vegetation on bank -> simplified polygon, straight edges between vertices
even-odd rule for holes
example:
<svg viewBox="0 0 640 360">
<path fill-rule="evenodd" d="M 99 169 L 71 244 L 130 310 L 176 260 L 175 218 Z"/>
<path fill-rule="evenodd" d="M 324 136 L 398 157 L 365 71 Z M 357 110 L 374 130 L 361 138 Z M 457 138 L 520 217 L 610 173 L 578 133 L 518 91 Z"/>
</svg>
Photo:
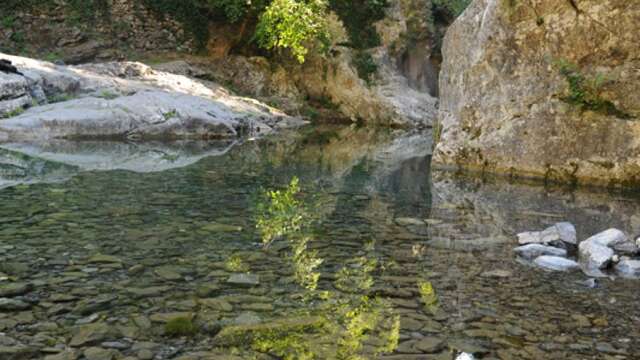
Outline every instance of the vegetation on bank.
<svg viewBox="0 0 640 360">
<path fill-rule="evenodd" d="M 568 93 L 560 99 L 565 102 L 582 110 L 587 110 L 622 119 L 631 119 L 632 116 L 618 108 L 612 101 L 605 99 L 602 95 L 603 88 L 608 78 L 603 74 L 597 74 L 594 76 L 588 76 L 584 74 L 577 65 L 563 59 L 557 61 L 556 64 L 559 69 L 560 74 L 565 78 L 568 86 Z"/>
<path fill-rule="evenodd" d="M 376 63 L 367 50 L 380 45 L 380 37 L 375 28 L 374 24 L 385 17 L 385 13 L 390 4 L 388 0 L 176 0 L 133 0 L 134 5 L 149 9 L 159 17 L 173 19 L 181 23 L 198 48 L 203 49 L 209 40 L 209 24 L 214 23 L 237 24 L 244 37 L 243 41 L 251 47 L 260 48 L 268 51 L 285 52 L 302 64 L 311 52 L 328 54 L 331 41 L 327 18 L 330 12 L 335 13 L 342 21 L 349 37 L 348 42 L 340 44 L 354 49 L 355 53 L 353 64 L 361 78 L 370 82 L 377 70 Z M 97 19 L 110 19 L 112 0 L 5 0 L 0 3 L 0 22 L 4 28 L 12 28 L 17 15 L 24 12 L 33 12 L 46 13 L 55 8 L 62 6 L 68 15 L 66 20 L 80 24 L 94 24 Z M 432 0 L 425 16 L 431 17 L 435 14 L 455 18 L 466 8 L 470 0 Z M 14 31 L 12 37 L 13 42 L 20 42 L 24 34 L 20 31 Z M 426 20 L 434 22 L 432 18 Z"/>
</svg>

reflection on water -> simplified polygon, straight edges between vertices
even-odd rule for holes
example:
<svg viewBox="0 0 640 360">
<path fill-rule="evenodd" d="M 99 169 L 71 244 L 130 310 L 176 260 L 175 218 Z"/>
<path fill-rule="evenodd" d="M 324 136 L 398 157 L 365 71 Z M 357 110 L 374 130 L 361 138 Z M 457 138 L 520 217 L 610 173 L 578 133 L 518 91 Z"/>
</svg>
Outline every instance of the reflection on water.
<svg viewBox="0 0 640 360">
<path fill-rule="evenodd" d="M 640 230 L 640 202 L 632 195 L 545 188 L 541 186 L 463 178 L 430 170 L 430 135 L 348 128 L 308 128 L 301 132 L 239 144 L 144 144 L 67 143 L 63 145 L 0 145 L 0 203 L 0 298 L 11 299 L 0 301 L 0 349 L 6 346 L 36 358 L 60 351 L 74 359 L 85 351 L 105 351 L 114 356 L 163 359 L 247 359 L 271 357 L 293 359 L 452 359 L 463 351 L 479 358 L 532 359 L 633 358 L 639 350 L 640 309 L 637 305 L 638 281 L 603 278 L 594 290 L 583 285 L 583 273 L 549 273 L 517 263 L 512 253 L 516 232 L 543 228 L 563 219 L 575 223 L 581 238 L 613 226 L 634 233 Z"/>
</svg>

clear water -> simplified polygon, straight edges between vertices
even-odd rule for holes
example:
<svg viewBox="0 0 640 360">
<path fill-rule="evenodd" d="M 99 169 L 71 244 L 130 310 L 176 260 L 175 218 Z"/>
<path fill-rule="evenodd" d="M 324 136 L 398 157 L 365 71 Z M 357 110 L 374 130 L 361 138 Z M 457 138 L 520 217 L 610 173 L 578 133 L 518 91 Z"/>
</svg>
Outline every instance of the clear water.
<svg viewBox="0 0 640 360">
<path fill-rule="evenodd" d="M 512 254 L 516 232 L 540 229 L 561 220 L 574 222 L 581 238 L 614 226 L 631 233 L 640 230 L 640 203 L 634 195 L 546 187 L 538 185 L 460 177 L 430 169 L 429 135 L 377 130 L 327 127 L 236 144 L 110 144 L 106 143 L 0 144 L 0 287 L 13 282 L 34 284 L 32 290 L 10 298 L 30 304 L 26 309 L 0 312 L 0 356 L 4 345 L 35 359 L 73 348 L 78 356 L 91 347 L 110 348 L 114 355 L 166 359 L 270 358 L 367 359 L 453 359 L 461 352 L 473 353 L 477 358 L 551 359 L 635 358 L 640 350 L 640 281 L 611 278 L 600 279 L 595 289 L 581 283 L 588 278 L 580 273 L 548 273 L 518 262 Z M 285 189 L 293 177 L 300 178 L 301 192 L 296 197 L 310 209 L 314 223 L 305 224 L 311 237 L 303 252 L 323 262 L 317 267 L 300 270 L 305 274 L 320 274 L 316 290 L 305 289 L 297 279 L 292 244 L 281 238 L 265 249 L 255 225 L 265 190 Z M 80 334 L 103 324 L 111 331 L 85 339 Z M 243 280 L 258 280 L 251 284 L 228 283 L 231 276 L 250 273 Z"/>
</svg>

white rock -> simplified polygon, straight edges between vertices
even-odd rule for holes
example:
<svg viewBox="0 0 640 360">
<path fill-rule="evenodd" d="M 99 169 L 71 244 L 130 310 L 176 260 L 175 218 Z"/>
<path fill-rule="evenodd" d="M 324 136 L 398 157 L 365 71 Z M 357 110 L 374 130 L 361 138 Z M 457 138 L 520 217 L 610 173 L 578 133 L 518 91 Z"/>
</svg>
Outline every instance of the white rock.
<svg viewBox="0 0 640 360">
<path fill-rule="evenodd" d="M 584 267 L 589 270 L 604 269 L 608 267 L 614 255 L 614 251 L 610 248 L 602 245 L 595 241 L 582 241 L 579 246 L 579 258 Z"/>
<path fill-rule="evenodd" d="M 567 259 L 563 257 L 553 256 L 549 256 L 545 255 L 537 258 L 534 261 L 535 264 L 545 269 L 556 271 L 567 271 L 577 269 L 581 266 L 576 262 L 572 260 Z"/>
<path fill-rule="evenodd" d="M 600 245 L 608 247 L 612 247 L 618 244 L 626 242 L 628 238 L 625 233 L 617 229 L 612 228 L 592 236 L 583 242 L 594 242 Z"/>
<path fill-rule="evenodd" d="M 560 236 L 560 238 L 563 242 L 574 245 L 577 245 L 577 235 L 576 230 L 574 225 L 568 222 L 562 222 L 554 224 L 556 228 Z"/>
<path fill-rule="evenodd" d="M 616 271 L 623 277 L 640 277 L 640 260 L 622 259 L 615 267 Z"/>
<path fill-rule="evenodd" d="M 529 244 L 515 248 L 514 251 L 518 255 L 526 259 L 534 259 L 538 257 L 543 255 L 547 255 L 563 257 L 567 256 L 567 250 L 549 246 L 544 246 L 546 245 L 531 243 L 533 244 Z"/>
</svg>

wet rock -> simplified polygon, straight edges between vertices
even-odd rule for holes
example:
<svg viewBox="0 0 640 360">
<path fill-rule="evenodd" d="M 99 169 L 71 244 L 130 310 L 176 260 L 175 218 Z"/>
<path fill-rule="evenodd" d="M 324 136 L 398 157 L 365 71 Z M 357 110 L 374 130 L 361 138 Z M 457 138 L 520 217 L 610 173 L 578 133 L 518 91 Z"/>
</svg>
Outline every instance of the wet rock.
<svg viewBox="0 0 640 360">
<path fill-rule="evenodd" d="M 526 259 L 531 260 L 543 255 L 549 255 L 551 256 L 566 257 L 568 252 L 564 249 L 544 245 L 536 243 L 532 243 L 526 245 L 515 248 L 514 252 L 519 256 Z"/>
<path fill-rule="evenodd" d="M 638 255 L 640 253 L 640 249 L 634 242 L 630 241 L 626 241 L 614 245 L 613 248 L 616 253 L 616 254 L 632 256 Z"/>
<path fill-rule="evenodd" d="M 481 276 L 485 277 L 494 278 L 507 278 L 513 276 L 512 272 L 505 270 L 496 269 L 496 270 L 487 271 L 482 273 Z"/>
<path fill-rule="evenodd" d="M 158 268 L 154 270 L 154 273 L 161 278 L 171 281 L 177 281 L 182 279 L 182 275 L 178 272 L 176 267 L 170 266 L 164 266 Z"/>
<path fill-rule="evenodd" d="M 250 287 L 259 285 L 260 283 L 258 275 L 252 274 L 238 273 L 240 274 L 232 274 L 227 281 L 228 284 Z"/>
<path fill-rule="evenodd" d="M 87 360 L 114 360 L 118 354 L 117 350 L 110 349 L 106 349 L 95 347 L 91 347 L 86 349 L 85 349 L 83 353 L 86 359 Z"/>
<path fill-rule="evenodd" d="M 125 290 L 135 297 L 139 298 L 156 297 L 161 295 L 171 290 L 171 287 L 167 286 L 154 286 L 156 287 L 138 288 L 129 288 Z"/>
<path fill-rule="evenodd" d="M 629 277 L 631 278 L 640 277 L 640 260 L 622 259 L 617 265 L 616 263 L 615 269 L 617 273 L 624 277 Z"/>
<path fill-rule="evenodd" d="M 32 359 L 38 355 L 38 350 L 34 348 L 26 346 L 20 345 L 14 346 L 0 346 L 0 359 L 5 360 L 25 360 Z"/>
<path fill-rule="evenodd" d="M 400 226 L 425 226 L 425 222 L 423 220 L 415 218 L 402 217 L 400 218 L 396 218 L 394 222 Z"/>
<path fill-rule="evenodd" d="M 533 261 L 536 265 L 545 269 L 556 271 L 566 271 L 578 269 L 581 267 L 577 262 L 567 259 L 563 257 L 553 256 L 544 255 L 537 258 Z"/>
<path fill-rule="evenodd" d="M 608 229 L 589 238 L 582 242 L 589 242 L 596 243 L 602 246 L 611 247 L 626 242 L 628 239 L 625 233 L 617 229 Z"/>
<path fill-rule="evenodd" d="M 610 264 L 615 254 L 611 247 L 626 242 L 627 238 L 625 234 L 619 230 L 615 229 L 610 229 L 593 236 L 583 241 L 579 245 L 579 255 L 580 261 L 586 271 L 601 270 L 607 268 Z"/>
<path fill-rule="evenodd" d="M 216 223 L 211 223 L 206 225 L 201 228 L 204 231 L 215 233 L 234 232 L 238 232 L 242 231 L 242 227 L 240 226 Z"/>
<path fill-rule="evenodd" d="M 577 283 L 588 288 L 596 288 L 598 285 L 598 283 L 596 279 L 594 278 L 590 278 L 584 281 L 578 281 Z"/>
<path fill-rule="evenodd" d="M 193 318 L 193 314 L 189 312 L 173 312 L 171 313 L 157 313 L 150 316 L 149 319 L 153 322 L 162 323 L 166 323 L 174 319 L 182 318 L 191 319 Z"/>
<path fill-rule="evenodd" d="M 87 260 L 87 263 L 92 264 L 105 264 L 118 263 L 122 263 L 122 260 L 119 258 L 111 255 L 97 254 Z"/>
<path fill-rule="evenodd" d="M 118 330 L 113 326 L 103 323 L 91 324 L 83 325 L 77 328 L 70 342 L 70 346 L 75 347 L 98 344 L 105 341 L 112 340 L 119 335 Z"/>
<path fill-rule="evenodd" d="M 73 350 L 66 350 L 57 354 L 49 355 L 45 356 L 44 360 L 76 360 L 78 357 L 77 353 Z"/>
<path fill-rule="evenodd" d="M 526 232 L 517 234 L 519 244 L 523 245 L 530 244 L 541 244 L 546 245 L 551 244 L 555 246 L 564 247 L 567 245 L 577 245 L 576 229 L 571 223 L 565 222 L 560 222 L 542 231 Z"/>
<path fill-rule="evenodd" d="M 434 353 L 439 351 L 443 349 L 445 344 L 443 339 L 434 337 L 426 337 L 419 340 L 412 346 L 418 350 L 424 353 Z"/>
<path fill-rule="evenodd" d="M 8 283 L 10 284 L 0 285 L 0 298 L 12 297 L 17 296 L 23 295 L 33 290 L 33 285 L 29 283 Z"/>
<path fill-rule="evenodd" d="M 32 304 L 26 302 L 21 300 L 16 299 L 4 298 L 0 298 L 0 311 L 17 311 L 26 310 L 32 307 Z"/>
<path fill-rule="evenodd" d="M 202 307 L 213 310 L 218 311 L 229 312 L 233 310 L 233 306 L 228 302 L 221 299 L 214 298 L 210 298 L 208 299 L 200 299 L 199 302 L 202 306 Z"/>
</svg>

